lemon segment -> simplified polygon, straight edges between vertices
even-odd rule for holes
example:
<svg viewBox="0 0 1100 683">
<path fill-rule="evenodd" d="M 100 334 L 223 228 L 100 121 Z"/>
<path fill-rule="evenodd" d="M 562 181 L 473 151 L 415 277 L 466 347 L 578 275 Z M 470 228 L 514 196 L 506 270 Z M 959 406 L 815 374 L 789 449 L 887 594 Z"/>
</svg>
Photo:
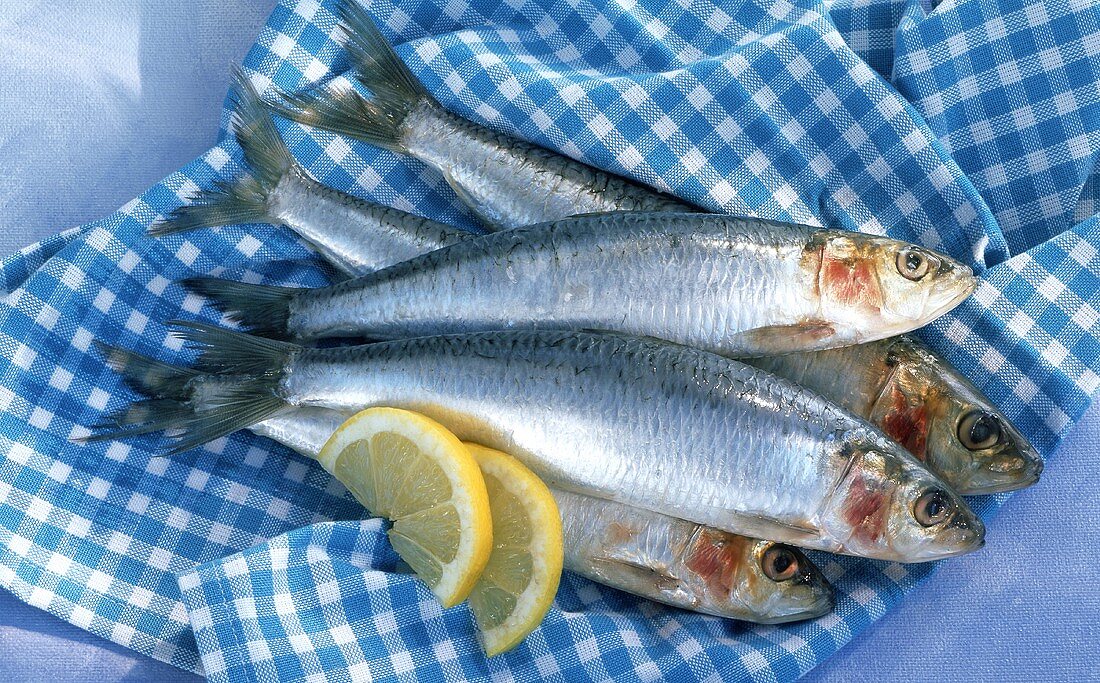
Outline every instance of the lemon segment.
<svg viewBox="0 0 1100 683">
<path fill-rule="evenodd" d="M 470 606 L 479 628 L 481 641 L 487 655 L 492 656 L 510 650 L 541 623 L 555 596 L 561 575 L 563 559 L 562 524 L 556 503 L 546 484 L 515 458 L 499 451 L 473 444 L 466 444 L 482 470 L 488 494 L 492 517 L 494 539 L 492 552 L 483 572 L 469 597 Z"/>
<path fill-rule="evenodd" d="M 493 523 L 484 477 L 467 447 L 439 423 L 415 412 L 390 408 L 370 408 L 351 417 L 329 438 L 318 457 L 319 462 L 351 491 L 354 497 L 373 514 L 393 520 L 388 536 L 396 551 L 427 584 L 445 608 L 467 599 L 492 553 Z"/>
</svg>

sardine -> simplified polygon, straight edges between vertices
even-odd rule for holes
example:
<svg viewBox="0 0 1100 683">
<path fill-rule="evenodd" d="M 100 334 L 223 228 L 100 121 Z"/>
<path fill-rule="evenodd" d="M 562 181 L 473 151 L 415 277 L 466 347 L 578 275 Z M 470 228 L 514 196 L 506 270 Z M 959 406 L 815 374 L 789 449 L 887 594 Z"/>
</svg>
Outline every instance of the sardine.
<svg viewBox="0 0 1100 683">
<path fill-rule="evenodd" d="M 184 283 L 216 300 L 230 315 L 257 333 L 276 338 L 311 339 L 350 336 L 390 339 L 433 334 L 519 328 L 608 330 L 669 340 L 732 356 L 746 356 L 835 347 L 885 337 L 918 328 L 959 304 L 977 284 L 968 266 L 917 246 L 882 237 L 720 215 L 626 212 L 581 217 L 474 237 L 359 278 L 321 289 L 292 289 L 199 278 Z"/>
<path fill-rule="evenodd" d="M 1026 439 L 975 386 L 938 355 L 913 338 L 903 336 L 842 349 L 754 359 L 749 362 L 818 393 L 842 407 L 880 427 L 884 433 L 900 443 L 962 495 L 977 495 L 1021 489 L 1037 482 L 1044 466 L 1042 458 Z"/>
<path fill-rule="evenodd" d="M 552 488 L 563 522 L 564 568 L 597 582 L 662 603 L 712 615 L 761 623 L 781 623 L 820 616 L 832 608 L 835 593 L 818 568 L 799 549 L 770 541 L 749 538 L 602 499 Z M 252 432 L 274 439 L 315 460 L 325 442 L 350 414 L 322 408 L 299 408 L 251 427 Z"/>
<path fill-rule="evenodd" d="M 346 411 L 372 406 L 393 406 L 417 411 L 436 419 L 462 439 L 512 453 L 552 486 L 651 510 L 734 533 L 823 550 L 898 561 L 923 561 L 970 552 L 984 543 L 984 527 L 959 496 L 907 452 L 875 428 L 803 388 L 736 361 L 685 346 L 613 334 L 519 331 L 440 336 L 316 350 L 196 323 L 176 323 L 182 335 L 203 349 L 199 367 L 219 374 L 256 376 L 227 386 L 215 385 L 206 399 L 211 407 L 187 422 L 172 452 L 179 452 L 298 407 L 314 406 Z M 177 426 L 172 411 L 150 404 L 140 425 L 125 412 L 116 422 L 133 433 Z"/>
<path fill-rule="evenodd" d="M 522 140 L 481 126 L 445 110 L 415 77 L 383 37 L 364 8 L 351 0 L 337 5 L 347 37 L 346 47 L 359 79 L 374 97 L 367 99 L 349 87 L 302 94 L 281 93 L 281 101 L 272 105 L 280 114 L 304 124 L 343 134 L 398 153 L 413 156 L 439 171 L 458 195 L 491 229 L 501 229 L 554 220 L 581 213 L 623 210 L 688 212 L 693 208 L 677 199 Z"/>
<path fill-rule="evenodd" d="M 370 202 L 330 188 L 316 181 L 293 158 L 281 138 L 267 110 L 245 75 L 238 70 L 235 74 L 233 130 L 252 175 L 230 182 L 219 182 L 212 190 L 204 190 L 149 228 L 149 234 L 160 236 L 202 228 L 241 223 L 265 222 L 287 226 L 301 237 L 342 274 L 354 277 L 447 245 L 469 236 L 470 232 L 400 210 Z"/>
<path fill-rule="evenodd" d="M 559 489 L 551 489 L 562 513 L 567 569 L 599 583 L 663 603 L 703 613 L 763 623 L 782 623 L 819 616 L 830 611 L 835 600 L 831 586 L 803 553 L 790 545 L 742 536 L 646 510 Z"/>
</svg>

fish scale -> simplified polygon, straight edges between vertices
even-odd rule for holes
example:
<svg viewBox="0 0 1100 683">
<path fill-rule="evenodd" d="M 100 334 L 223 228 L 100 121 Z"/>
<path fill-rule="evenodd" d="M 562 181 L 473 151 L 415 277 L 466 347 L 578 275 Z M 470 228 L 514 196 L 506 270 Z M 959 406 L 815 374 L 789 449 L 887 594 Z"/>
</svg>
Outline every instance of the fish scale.
<svg viewBox="0 0 1100 683">
<path fill-rule="evenodd" d="M 298 167 L 291 167 L 270 193 L 268 219 L 291 227 L 329 261 L 340 266 L 347 273 L 357 275 L 362 272 L 379 269 L 468 237 L 471 233 L 397 209 L 364 201 L 342 192 L 331 189 L 311 178 Z M 365 240 L 372 241 L 369 249 L 363 246 Z"/>
<path fill-rule="evenodd" d="M 166 453 L 177 453 L 302 407 L 327 408 L 343 412 L 378 406 L 404 408 L 432 417 L 461 438 L 515 455 L 549 484 L 739 534 L 830 551 L 896 561 L 924 561 L 970 552 L 984 544 L 984 527 L 963 500 L 905 450 L 870 425 L 803 388 L 735 360 L 669 342 L 610 333 L 542 331 L 506 331 L 426 337 L 331 348 L 308 348 L 201 323 L 175 322 L 174 331 L 201 351 L 196 369 L 176 368 L 123 350 L 99 345 L 111 367 L 124 375 L 132 388 L 155 397 L 109 414 L 91 439 L 122 438 L 168 429 L 175 444 Z"/>
<path fill-rule="evenodd" d="M 727 217 L 672 214 L 626 214 L 619 216 L 594 216 L 475 238 L 373 274 L 329 288 L 301 293 L 293 304 L 287 328 L 304 338 L 360 334 L 384 338 L 423 335 L 445 330 L 455 332 L 504 328 L 525 323 L 549 329 L 606 328 L 669 339 L 727 352 L 729 335 L 768 324 L 791 324 L 816 313 L 816 302 L 806 296 L 808 276 L 798 272 L 802 252 L 817 230 Z M 705 314 L 715 310 L 740 311 L 733 329 L 698 324 Z M 782 308 L 768 308 L 755 302 L 760 298 L 783 301 Z"/>
</svg>

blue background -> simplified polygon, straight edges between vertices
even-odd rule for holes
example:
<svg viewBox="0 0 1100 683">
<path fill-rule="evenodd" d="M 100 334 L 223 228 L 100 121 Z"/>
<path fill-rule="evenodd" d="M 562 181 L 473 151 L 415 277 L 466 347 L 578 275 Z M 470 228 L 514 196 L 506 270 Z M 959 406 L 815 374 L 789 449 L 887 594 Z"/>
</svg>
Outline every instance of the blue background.
<svg viewBox="0 0 1100 683">
<path fill-rule="evenodd" d="M 230 65 L 244 57 L 274 0 L 196 0 L 173 7 L 141 0 L 117 0 L 108 7 L 84 0 L 57 5 L 35 2 L 0 6 L 0 231 L 0 256 L 58 230 L 105 215 L 214 143 Z M 1059 680 L 1095 677 L 1100 667 L 1096 616 L 1100 609 L 1100 577 L 1096 548 L 1100 546 L 1100 408 L 1093 408 L 1064 445 L 1037 488 L 1014 496 L 990 525 L 988 547 L 980 553 L 944 564 L 929 584 L 808 677 L 814 681 L 851 681 L 899 679 Z M 194 681 L 196 677 L 103 641 L 0 592 L 0 681 Z"/>
</svg>

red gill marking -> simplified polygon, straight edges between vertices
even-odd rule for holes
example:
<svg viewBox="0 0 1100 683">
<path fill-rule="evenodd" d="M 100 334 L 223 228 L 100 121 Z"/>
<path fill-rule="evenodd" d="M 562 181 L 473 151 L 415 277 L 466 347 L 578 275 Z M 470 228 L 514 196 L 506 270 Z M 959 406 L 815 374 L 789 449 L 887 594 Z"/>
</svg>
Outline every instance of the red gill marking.
<svg viewBox="0 0 1100 683">
<path fill-rule="evenodd" d="M 925 403 L 921 401 L 916 405 L 911 404 L 903 392 L 893 389 L 890 396 L 891 403 L 882 417 L 881 426 L 885 433 L 903 446 L 922 462 L 927 456 L 928 416 Z"/>
<path fill-rule="evenodd" d="M 865 307 L 878 312 L 881 307 L 881 298 L 873 268 L 869 260 L 859 256 L 853 258 L 831 257 L 826 249 L 821 268 L 821 279 L 823 292 L 839 303 L 856 307 Z"/>
<path fill-rule="evenodd" d="M 736 576 L 740 544 L 734 541 L 729 534 L 707 529 L 700 529 L 687 553 L 684 565 L 703 579 L 712 594 L 723 599 L 728 597 L 733 589 L 734 580 Z"/>
<path fill-rule="evenodd" d="M 887 522 L 886 495 L 882 489 L 868 484 L 868 479 L 859 474 L 849 488 L 843 511 L 844 519 L 853 529 L 853 537 L 868 543 L 875 543 L 883 536 Z"/>
</svg>

